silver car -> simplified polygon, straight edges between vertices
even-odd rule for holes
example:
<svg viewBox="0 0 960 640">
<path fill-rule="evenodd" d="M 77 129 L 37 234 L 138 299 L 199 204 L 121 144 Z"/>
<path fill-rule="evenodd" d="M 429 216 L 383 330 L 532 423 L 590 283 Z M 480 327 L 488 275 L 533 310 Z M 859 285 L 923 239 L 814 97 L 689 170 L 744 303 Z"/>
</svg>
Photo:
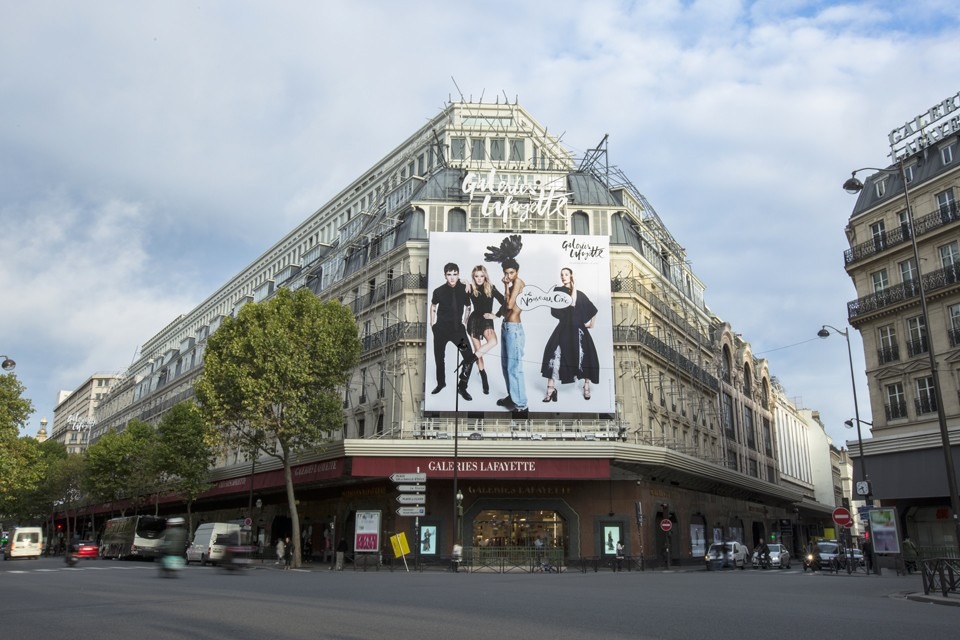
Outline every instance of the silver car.
<svg viewBox="0 0 960 640">
<path fill-rule="evenodd" d="M 789 569 L 791 564 L 791 557 L 789 552 L 784 545 L 777 543 L 768 544 L 770 559 L 770 567 L 775 568 Z M 752 557 L 752 564 L 755 569 L 761 566 L 759 551 L 755 551 Z"/>
</svg>

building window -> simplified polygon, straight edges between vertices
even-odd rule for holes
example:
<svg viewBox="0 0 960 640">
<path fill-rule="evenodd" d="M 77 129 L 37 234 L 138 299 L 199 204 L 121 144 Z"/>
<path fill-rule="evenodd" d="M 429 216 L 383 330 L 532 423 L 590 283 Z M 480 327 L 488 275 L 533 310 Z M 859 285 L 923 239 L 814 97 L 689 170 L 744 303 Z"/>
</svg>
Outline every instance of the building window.
<svg viewBox="0 0 960 640">
<path fill-rule="evenodd" d="M 875 183 L 876 197 L 881 198 L 885 194 L 886 180 L 885 178 L 877 181 Z"/>
<path fill-rule="evenodd" d="M 490 159 L 493 161 L 503 161 L 506 159 L 505 152 L 505 139 L 501 138 L 492 138 L 490 141 Z"/>
<path fill-rule="evenodd" d="M 907 184 L 913 182 L 914 178 L 914 175 L 916 164 L 912 164 L 904 166 L 904 173 Z"/>
<path fill-rule="evenodd" d="M 510 161 L 519 161 L 521 162 L 525 160 L 524 145 L 524 139 L 510 139 Z"/>
<path fill-rule="evenodd" d="M 466 160 L 466 138 L 455 138 L 457 137 L 451 139 L 451 159 L 456 160 Z"/>
<path fill-rule="evenodd" d="M 909 259 L 899 263 L 899 267 L 901 276 L 901 282 L 906 283 L 912 282 L 916 276 L 916 270 L 913 258 Z"/>
<path fill-rule="evenodd" d="M 485 140 L 482 138 L 471 138 L 471 160 L 481 161 L 485 159 Z"/>
<path fill-rule="evenodd" d="M 577 211 L 572 214 L 571 219 L 571 233 L 575 235 L 589 235 L 589 219 L 586 213 L 582 211 Z"/>
<path fill-rule="evenodd" d="M 357 420 L 357 434 L 358 438 L 364 438 L 365 434 L 365 420 L 362 418 Z"/>
<path fill-rule="evenodd" d="M 757 450 L 753 416 L 753 410 L 749 407 L 744 407 L 743 413 L 744 423 L 744 429 L 746 437 L 747 446 L 753 450 Z"/>
<path fill-rule="evenodd" d="M 910 357 L 926 353 L 928 349 L 925 322 L 925 320 L 922 315 L 907 319 L 908 351 Z"/>
<path fill-rule="evenodd" d="M 871 232 L 874 242 L 875 248 L 878 252 L 883 249 L 885 245 L 885 225 L 882 220 L 870 225 Z"/>
<path fill-rule="evenodd" d="M 744 368 L 743 394 L 748 398 L 752 397 L 752 373 L 750 365 L 745 363 Z"/>
<path fill-rule="evenodd" d="M 917 413 L 920 414 L 937 412 L 937 408 L 933 385 L 933 378 L 929 376 L 916 379 L 916 397 Z"/>
<path fill-rule="evenodd" d="M 464 232 L 467 230 L 466 217 L 466 212 L 462 209 L 456 208 L 448 211 L 447 222 L 447 231 Z"/>
<path fill-rule="evenodd" d="M 359 398 L 359 402 L 362 404 L 366 402 L 367 397 L 366 395 L 367 375 L 367 371 L 365 367 L 360 370 L 361 378 L 361 386 Z"/>
<path fill-rule="evenodd" d="M 729 384 L 731 383 L 731 362 L 729 349 L 727 345 L 724 345 L 720 364 L 720 376 L 722 380 Z"/>
<path fill-rule="evenodd" d="M 943 164 L 947 165 L 952 163 L 954 158 L 955 143 L 951 143 L 941 148 L 941 156 Z"/>
<path fill-rule="evenodd" d="M 955 210 L 955 202 L 952 190 L 947 190 L 936 194 L 939 211 L 942 217 L 952 215 Z"/>
<path fill-rule="evenodd" d="M 873 285 L 873 289 L 874 293 L 882 293 L 889 285 L 887 273 L 885 269 L 878 271 L 871 274 L 871 278 Z"/>
<path fill-rule="evenodd" d="M 903 418 L 907 417 L 907 407 L 903 384 L 898 382 L 885 386 L 886 402 L 885 408 L 886 412 L 886 416 L 888 420 Z"/>
<path fill-rule="evenodd" d="M 723 425 L 728 437 L 735 442 L 737 441 L 735 427 L 734 423 L 733 404 L 732 396 L 724 392 L 722 401 L 723 403 Z"/>
<path fill-rule="evenodd" d="M 940 260 L 942 268 L 948 268 L 956 265 L 960 256 L 960 248 L 957 241 L 954 241 L 946 245 L 939 247 Z"/>
<path fill-rule="evenodd" d="M 952 347 L 960 346 L 960 304 L 949 305 L 947 309 L 948 313 L 948 329 L 951 345 Z"/>
<path fill-rule="evenodd" d="M 895 325 L 891 324 L 878 328 L 878 359 L 880 364 L 883 364 L 899 360 L 898 344 L 897 339 Z"/>
</svg>

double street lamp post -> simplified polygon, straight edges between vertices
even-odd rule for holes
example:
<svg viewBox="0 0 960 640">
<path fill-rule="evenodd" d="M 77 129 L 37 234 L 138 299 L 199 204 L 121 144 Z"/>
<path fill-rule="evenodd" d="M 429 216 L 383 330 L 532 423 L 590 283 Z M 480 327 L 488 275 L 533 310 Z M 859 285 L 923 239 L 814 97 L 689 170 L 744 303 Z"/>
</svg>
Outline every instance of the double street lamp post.
<svg viewBox="0 0 960 640">
<path fill-rule="evenodd" d="M 850 178 L 843 185 L 844 190 L 852 194 L 858 193 L 864 188 L 864 184 L 855 175 L 862 171 L 873 171 L 887 175 L 900 175 L 903 182 L 908 234 L 911 242 L 917 275 L 915 279 L 919 296 L 924 326 L 927 333 L 927 350 L 941 441 L 945 459 L 945 464 L 954 528 L 954 545 L 960 552 L 960 497 L 958 493 L 957 480 L 944 408 L 935 350 L 931 334 L 932 329 L 928 307 L 924 280 L 921 271 L 921 262 L 908 186 L 908 182 L 903 155 L 898 160 L 896 169 L 882 169 L 871 167 L 862 168 L 853 171 Z"/>
</svg>

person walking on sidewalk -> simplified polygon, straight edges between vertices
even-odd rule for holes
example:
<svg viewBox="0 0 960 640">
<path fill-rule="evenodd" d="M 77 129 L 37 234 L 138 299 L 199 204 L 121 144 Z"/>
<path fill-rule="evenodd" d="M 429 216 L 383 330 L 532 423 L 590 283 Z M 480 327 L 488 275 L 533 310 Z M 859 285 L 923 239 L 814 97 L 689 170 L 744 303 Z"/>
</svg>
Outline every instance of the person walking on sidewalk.
<svg viewBox="0 0 960 640">
<path fill-rule="evenodd" d="M 276 554 L 277 560 L 275 564 L 279 565 L 283 562 L 285 553 L 285 546 L 283 538 L 278 538 L 276 545 Z"/>
<path fill-rule="evenodd" d="M 341 572 L 344 568 L 345 555 L 347 551 L 347 543 L 345 538 L 341 538 L 336 548 L 336 570 Z"/>
</svg>

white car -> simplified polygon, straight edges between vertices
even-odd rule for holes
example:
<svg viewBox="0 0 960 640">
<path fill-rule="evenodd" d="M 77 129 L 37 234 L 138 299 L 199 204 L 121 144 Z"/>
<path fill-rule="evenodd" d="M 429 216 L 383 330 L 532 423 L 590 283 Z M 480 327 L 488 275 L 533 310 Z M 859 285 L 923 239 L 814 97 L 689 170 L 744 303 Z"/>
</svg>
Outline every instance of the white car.
<svg viewBox="0 0 960 640">
<path fill-rule="evenodd" d="M 791 557 L 789 552 L 784 545 L 777 543 L 768 544 L 770 559 L 770 567 L 775 568 L 789 569 L 791 564 Z M 759 551 L 755 551 L 752 557 L 752 564 L 755 569 L 761 567 Z"/>
<path fill-rule="evenodd" d="M 705 557 L 706 570 L 720 569 L 727 567 L 744 569 L 747 563 L 748 554 L 747 549 L 742 543 L 735 541 L 711 544 Z"/>
</svg>

